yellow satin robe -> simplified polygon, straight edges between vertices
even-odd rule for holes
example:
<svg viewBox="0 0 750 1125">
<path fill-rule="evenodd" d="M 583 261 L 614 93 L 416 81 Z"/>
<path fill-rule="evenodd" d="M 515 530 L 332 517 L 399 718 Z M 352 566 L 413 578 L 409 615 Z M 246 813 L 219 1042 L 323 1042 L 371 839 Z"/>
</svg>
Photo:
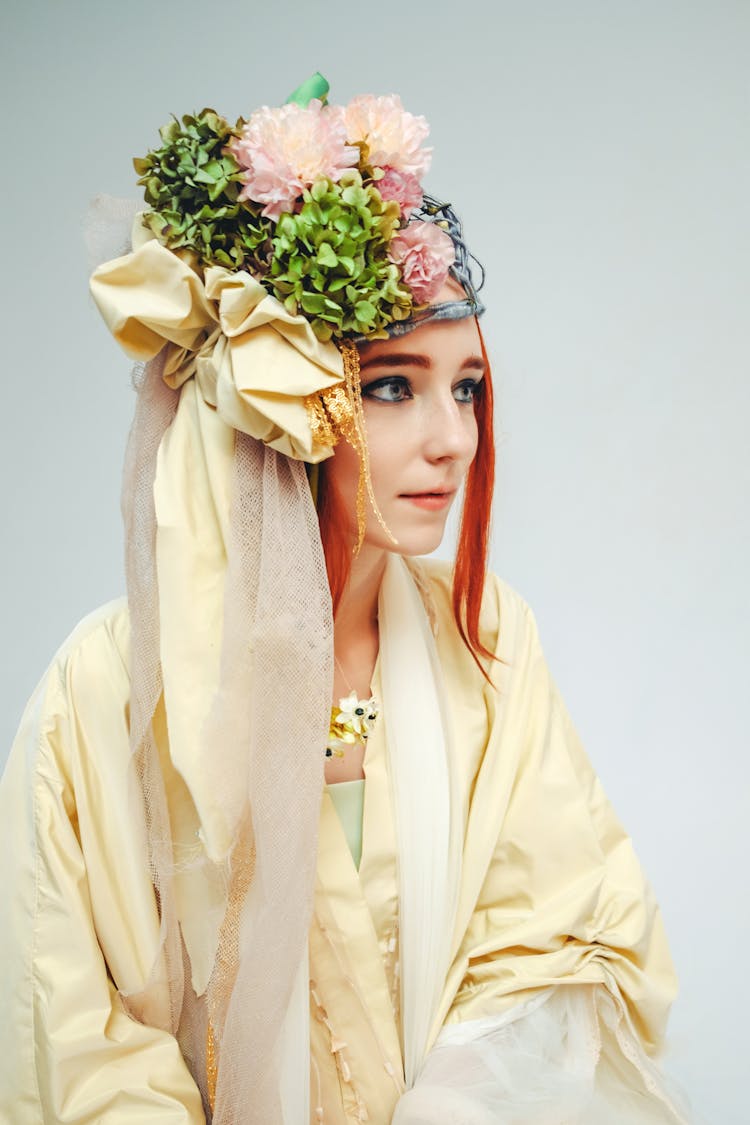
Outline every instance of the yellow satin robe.
<svg viewBox="0 0 750 1125">
<path fill-rule="evenodd" d="M 28 706 L 0 789 L 0 830 L 6 877 L 0 909 L 0 1003 L 0 1121 L 20 1125 L 52 1121 L 76 1125 L 144 1123 L 194 1125 L 205 1120 L 197 1089 L 173 1037 L 127 1014 L 120 995 L 139 991 L 150 974 L 160 925 L 134 805 L 128 798 L 128 617 L 125 603 L 113 603 L 83 621 L 64 645 Z M 627 836 L 612 813 L 548 673 L 531 612 L 519 596 L 498 579 L 489 580 L 482 617 L 484 642 L 501 657 L 493 667 L 494 689 L 485 683 L 452 625 L 447 567 L 432 563 L 428 568 L 436 635 L 457 755 L 464 848 L 453 963 L 445 984 L 438 1025 L 498 1014 L 552 983 L 601 983 L 622 1001 L 623 1018 L 649 1055 L 658 1051 L 675 985 L 660 918 Z M 367 749 L 362 861 L 357 873 L 332 801 L 323 794 L 315 908 L 310 934 L 311 1120 L 329 1125 L 387 1125 L 404 1084 L 399 1024 L 398 857 L 389 789 L 386 716 L 381 716 Z M 210 886 L 191 876 L 188 862 L 176 892 L 195 990 L 206 988 L 219 919 Z M 199 826 L 189 791 L 170 761 L 163 713 L 156 723 L 177 857 L 189 859 Z"/>
</svg>

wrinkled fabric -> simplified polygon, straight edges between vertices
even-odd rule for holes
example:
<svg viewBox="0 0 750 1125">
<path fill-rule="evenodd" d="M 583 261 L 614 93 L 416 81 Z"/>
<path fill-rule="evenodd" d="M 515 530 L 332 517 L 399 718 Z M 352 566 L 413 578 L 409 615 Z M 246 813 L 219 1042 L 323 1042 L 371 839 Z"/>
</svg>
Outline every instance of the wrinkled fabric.
<svg viewBox="0 0 750 1125">
<path fill-rule="evenodd" d="M 199 1123 L 205 1119 L 197 1089 L 172 1037 L 126 1016 L 119 994 L 143 987 L 158 945 L 158 910 L 128 796 L 128 616 L 123 603 L 105 608 L 81 624 L 57 656 L 27 709 L 3 782 L 0 799 L 0 835 L 9 866 L 0 913 L 1 1004 L 5 1017 L 0 1035 L 0 1119 L 23 1125 L 46 1119 L 80 1125 L 139 1121 Z M 470 1021 L 499 1017 L 555 985 L 591 985 L 612 997 L 617 1020 L 645 1059 L 659 1051 L 675 983 L 658 910 L 624 831 L 612 812 L 549 675 L 531 612 L 519 596 L 498 579 L 489 580 L 482 617 L 482 640 L 501 657 L 491 668 L 495 689 L 485 683 L 451 622 L 448 568 L 430 564 L 430 583 L 456 775 L 455 802 L 463 838 L 462 872 L 451 958 L 432 1038 Z M 322 796 L 315 910 L 310 928 L 311 1122 L 388 1124 L 404 1088 L 398 920 L 398 841 L 391 800 L 387 750 L 388 714 L 383 713 L 367 745 L 362 857 L 358 874 L 331 798 Z M 195 865 L 200 823 L 190 791 L 170 760 L 166 727 L 157 715 L 156 730 L 167 792 L 175 853 L 179 861 L 178 909 L 195 981 L 210 958 L 213 904 L 220 896 Z"/>
<path fill-rule="evenodd" d="M 666 1088 L 664 1078 L 622 1028 L 615 1009 L 615 1001 L 602 985 L 570 985 L 547 990 L 501 1015 L 448 1026 L 440 1035 L 414 1088 L 398 1101 L 392 1125 L 604 1125 L 681 1125 L 688 1120 L 676 1094 Z"/>
<path fill-rule="evenodd" d="M 288 456 L 313 463 L 330 455 L 332 449 L 315 441 L 304 399 L 343 382 L 343 361 L 335 344 L 319 342 L 305 316 L 289 314 L 283 305 L 246 272 L 233 272 L 218 266 L 208 268 L 203 279 L 184 258 L 161 245 L 137 217 L 133 230 L 133 251 L 97 267 L 90 281 L 91 293 L 110 332 L 132 359 L 147 361 L 166 348 L 165 379 L 176 390 L 194 375 L 206 402 L 217 409 L 228 426 L 252 436 Z"/>
</svg>

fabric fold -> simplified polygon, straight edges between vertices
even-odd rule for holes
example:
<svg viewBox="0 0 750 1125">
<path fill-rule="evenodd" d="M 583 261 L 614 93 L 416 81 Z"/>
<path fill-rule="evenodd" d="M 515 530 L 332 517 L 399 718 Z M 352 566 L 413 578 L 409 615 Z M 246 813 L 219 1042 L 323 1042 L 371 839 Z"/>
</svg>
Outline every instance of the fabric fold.
<svg viewBox="0 0 750 1125">
<path fill-rule="evenodd" d="M 438 1046 L 450 1051 L 479 1032 L 517 1023 L 549 990 L 596 997 L 602 1041 L 609 1042 L 604 1080 L 622 1095 L 636 1072 L 651 1093 L 662 1081 L 651 1059 L 660 1046 L 674 981 L 657 909 L 633 853 L 573 732 L 547 669 L 532 614 L 521 598 L 502 581 L 489 579 L 482 616 L 482 639 L 502 660 L 492 665 L 497 690 L 485 686 L 472 658 L 451 628 L 450 573 L 445 564 L 430 562 L 425 568 L 438 628 L 436 640 L 455 745 L 456 818 L 464 839 L 455 960 L 445 979 Z M 68 1089 L 71 1121 L 82 1104 L 106 1104 L 113 1088 L 135 1114 L 159 1105 L 165 1087 L 202 1122 L 194 1081 L 202 1085 L 201 1062 L 153 1026 L 162 993 L 149 992 L 145 1028 L 125 1016 L 119 995 L 145 986 L 159 936 L 160 919 L 143 839 L 122 796 L 130 755 L 126 718 L 133 689 L 128 674 L 129 620 L 123 605 L 94 615 L 63 648 L 31 705 L 0 793 L 0 828 L 9 860 L 8 893 L 0 906 L 2 956 L 11 969 L 0 982 L 8 1015 L 0 1058 L 0 1105 L 25 1125 L 58 1108 L 55 1090 Z M 320 1106 L 335 1125 L 354 1120 L 389 1121 L 404 1086 L 392 984 L 407 964 L 400 956 L 394 905 L 380 914 L 368 908 L 368 895 L 395 905 L 399 856 L 391 818 L 389 770 L 383 770 L 388 713 L 371 739 L 363 862 L 359 880 L 334 810 L 324 801 L 318 889 L 310 942 L 313 1115 Z M 196 821 L 176 769 L 163 773 L 176 857 L 193 885 L 175 896 L 181 927 L 202 987 L 213 958 L 215 891 L 211 891 L 212 924 L 184 912 L 184 894 L 196 890 Z M 304 1016 L 290 998 L 301 958 L 290 949 L 289 1000 L 283 1013 L 283 1033 L 296 1032 L 280 1059 L 284 1067 L 305 1040 Z M 85 945 L 92 980 L 114 981 L 111 999 L 96 989 L 71 989 L 67 962 Z M 160 709 L 153 736 L 164 761 L 171 751 Z M 271 786 L 281 765 L 276 727 L 273 732 Z M 91 1029 L 85 1056 L 76 1054 L 79 1028 Z M 443 1069 L 439 1052 L 414 1086 Z M 101 1062 L 94 1073 L 73 1063 L 94 1053 Z M 34 1059 L 56 1087 L 38 1089 Z M 109 1027 L 122 1028 L 124 1053 L 114 1048 Z M 143 1086 L 143 1074 L 157 1075 L 159 1085 Z M 28 944 L 31 925 L 39 941 Z M 407 679 L 403 697 L 412 706 Z"/>
<path fill-rule="evenodd" d="M 187 258 L 165 248 L 143 227 L 140 216 L 135 219 L 132 252 L 99 266 L 91 277 L 91 293 L 112 334 L 131 358 L 147 362 L 164 349 L 164 379 L 175 390 L 196 374 L 205 402 L 219 411 L 227 424 L 293 458 L 315 463 L 330 455 L 332 449 L 314 438 L 305 400 L 343 382 L 343 358 L 334 344 L 318 341 L 306 317 L 292 314 L 246 271 L 232 272 L 222 267 L 209 267 L 203 279 Z"/>
<path fill-rule="evenodd" d="M 400 935 L 402 970 L 402 1012 L 406 1087 L 414 1084 L 429 1047 L 450 955 L 461 869 L 461 833 L 457 818 L 454 749 L 449 717 L 444 709 L 444 691 L 434 641 L 425 609 L 403 558 L 389 554 L 378 603 L 381 632 L 381 674 L 384 712 L 388 715 L 388 746 L 399 848 Z"/>
</svg>

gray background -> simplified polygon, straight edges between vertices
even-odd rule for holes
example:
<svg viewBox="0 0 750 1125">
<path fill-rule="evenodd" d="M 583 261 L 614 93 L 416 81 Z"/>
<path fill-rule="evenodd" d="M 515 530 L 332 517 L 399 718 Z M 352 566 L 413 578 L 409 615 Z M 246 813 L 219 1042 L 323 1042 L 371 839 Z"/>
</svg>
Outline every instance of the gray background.
<svg viewBox="0 0 750 1125">
<path fill-rule="evenodd" d="M 748 1120 L 741 1084 L 748 1046 L 748 732 L 748 385 L 748 66 L 750 5 L 730 2 L 544 2 L 374 3 L 142 2 L 117 5 L 6 0 L 2 9 L 3 351 L 5 384 L 0 469 L 4 486 L 2 743 L 8 745 L 23 705 L 54 649 L 80 616 L 123 590 L 118 502 L 120 462 L 132 406 L 128 363 L 108 337 L 87 295 L 83 225 L 87 202 L 97 191 L 136 197 L 129 156 L 144 154 L 169 116 L 212 105 L 230 117 L 276 103 L 315 68 L 327 75 L 336 102 L 361 92 L 400 92 L 408 109 L 428 115 L 436 153 L 428 187 L 455 202 L 488 272 L 486 332 L 494 364 L 501 443 L 492 564 L 535 608 L 550 661 L 585 743 L 658 891 L 683 985 L 671 1027 L 671 1062 L 708 1122 L 730 1125 Z"/>
</svg>

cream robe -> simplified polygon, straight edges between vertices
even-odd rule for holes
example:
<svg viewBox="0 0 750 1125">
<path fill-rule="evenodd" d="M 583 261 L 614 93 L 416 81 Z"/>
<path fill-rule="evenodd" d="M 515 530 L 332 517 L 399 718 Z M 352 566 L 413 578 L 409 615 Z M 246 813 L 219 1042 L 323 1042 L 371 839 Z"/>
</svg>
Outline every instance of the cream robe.
<svg viewBox="0 0 750 1125">
<path fill-rule="evenodd" d="M 0 1121 L 20 1125 L 49 1121 L 70 1123 L 203 1122 L 200 1097 L 172 1036 L 129 1017 L 119 996 L 142 988 L 158 945 L 158 912 L 142 848 L 141 826 L 128 795 L 128 618 L 125 603 L 114 603 L 84 620 L 61 650 L 27 708 L 1 789 L 0 824 L 7 873 L 0 911 L 3 1022 L 0 1034 Z M 482 639 L 501 658 L 493 667 L 496 689 L 487 686 L 455 631 L 450 610 L 448 569 L 442 564 L 429 564 L 430 586 L 457 765 L 458 795 L 465 847 L 452 961 L 436 1027 L 502 1013 L 551 983 L 600 983 L 617 999 L 627 1029 L 650 1055 L 660 1046 L 675 982 L 658 912 L 630 845 L 586 759 L 546 667 L 532 614 L 516 593 L 498 579 L 489 580 L 482 615 Z M 368 745 L 362 862 L 358 876 L 330 798 L 323 796 L 315 910 L 310 933 L 311 1091 L 312 1121 L 340 1125 L 362 1121 L 387 1125 L 404 1084 L 399 1025 L 397 843 L 390 797 L 386 714 Z M 195 988 L 202 992 L 211 966 L 218 917 L 210 883 L 190 863 L 200 850 L 199 823 L 188 790 L 169 760 L 164 715 L 155 722 L 167 787 L 176 857 L 184 869 L 178 885 L 178 905 Z"/>
</svg>

